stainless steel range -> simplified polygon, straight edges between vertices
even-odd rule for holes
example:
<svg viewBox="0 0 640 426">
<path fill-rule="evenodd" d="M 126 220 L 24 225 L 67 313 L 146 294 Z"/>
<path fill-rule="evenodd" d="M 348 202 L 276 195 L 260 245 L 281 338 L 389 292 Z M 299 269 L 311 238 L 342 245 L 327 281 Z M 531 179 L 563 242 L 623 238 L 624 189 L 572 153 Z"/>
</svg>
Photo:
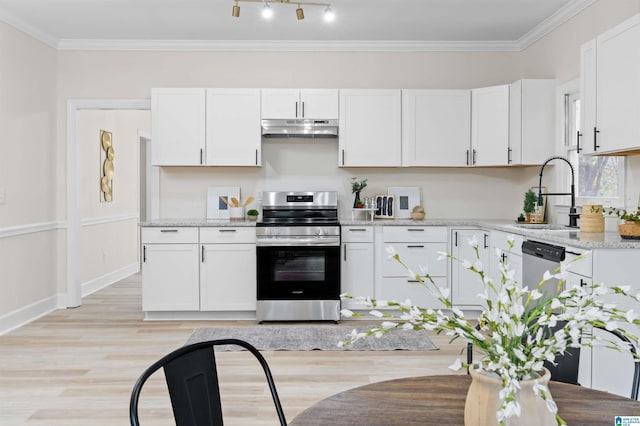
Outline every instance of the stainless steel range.
<svg viewBox="0 0 640 426">
<path fill-rule="evenodd" d="M 340 317 L 340 228 L 338 220 L 337 192 L 326 191 L 322 192 L 263 192 L 263 220 L 256 226 L 257 258 L 257 307 L 256 316 L 258 321 L 276 321 L 321 320 L 338 321 Z"/>
</svg>

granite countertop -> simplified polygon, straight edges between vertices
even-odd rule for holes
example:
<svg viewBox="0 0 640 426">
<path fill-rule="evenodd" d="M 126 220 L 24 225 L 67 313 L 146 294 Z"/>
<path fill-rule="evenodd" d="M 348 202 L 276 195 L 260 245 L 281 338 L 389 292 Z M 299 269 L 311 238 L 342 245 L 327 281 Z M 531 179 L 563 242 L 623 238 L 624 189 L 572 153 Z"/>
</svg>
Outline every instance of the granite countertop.
<svg viewBox="0 0 640 426">
<path fill-rule="evenodd" d="M 621 238 L 617 232 L 592 233 L 584 233 L 576 229 L 571 229 L 558 225 L 550 225 L 551 229 L 542 229 L 533 225 L 519 225 L 508 219 L 427 219 L 423 220 L 401 219 L 388 219 L 362 220 L 340 219 L 341 226 L 442 226 L 453 227 L 471 227 L 489 230 L 497 230 L 524 236 L 528 239 L 537 239 L 554 244 L 569 246 L 586 249 L 640 249 L 640 240 L 630 240 Z M 138 223 L 142 227 L 255 227 L 256 221 L 221 219 L 217 220 L 197 219 L 160 219 Z"/>
<path fill-rule="evenodd" d="M 217 219 L 157 219 L 148 221 L 140 222 L 138 226 L 145 227 L 255 227 L 257 221 L 241 220 Z"/>
<path fill-rule="evenodd" d="M 591 233 L 581 233 L 579 229 L 568 228 L 561 225 L 550 225 L 551 229 L 542 229 L 533 225 L 520 225 L 509 219 L 428 219 L 422 220 L 396 219 L 354 220 L 346 219 L 340 221 L 342 226 L 428 226 L 471 227 L 481 228 L 487 230 L 497 230 L 524 236 L 528 239 L 537 239 L 554 244 L 563 245 L 586 249 L 640 249 L 640 240 L 623 239 L 617 232 Z"/>
</svg>

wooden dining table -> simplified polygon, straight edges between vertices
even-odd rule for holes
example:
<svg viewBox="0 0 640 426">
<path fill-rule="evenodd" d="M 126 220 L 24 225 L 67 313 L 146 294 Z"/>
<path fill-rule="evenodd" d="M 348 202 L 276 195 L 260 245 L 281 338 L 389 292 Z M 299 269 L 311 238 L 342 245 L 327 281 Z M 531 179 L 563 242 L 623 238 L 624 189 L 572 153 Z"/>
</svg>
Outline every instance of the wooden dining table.
<svg viewBox="0 0 640 426">
<path fill-rule="evenodd" d="M 425 426 L 434 425 L 464 425 L 464 408 L 467 391 L 471 382 L 471 377 L 467 375 L 436 375 L 404 378 L 370 384 L 348 390 L 329 397 L 315 404 L 298 415 L 288 424 L 292 426 L 335 425 L 390 426 L 419 425 Z M 558 414 L 570 425 L 582 426 L 593 425 L 614 425 L 615 416 L 640 416 L 640 402 L 612 394 L 574 385 L 556 382 L 549 382 L 549 389 L 558 407 Z"/>
</svg>

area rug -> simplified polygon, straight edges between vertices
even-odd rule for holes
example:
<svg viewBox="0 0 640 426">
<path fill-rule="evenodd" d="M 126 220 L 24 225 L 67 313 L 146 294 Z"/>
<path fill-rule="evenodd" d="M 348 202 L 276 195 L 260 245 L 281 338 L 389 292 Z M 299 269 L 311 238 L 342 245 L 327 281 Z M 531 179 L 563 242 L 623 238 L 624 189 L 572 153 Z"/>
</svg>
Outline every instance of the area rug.
<svg viewBox="0 0 640 426">
<path fill-rule="evenodd" d="M 425 332 L 399 330 L 386 334 L 379 338 L 372 336 L 354 343 L 343 348 L 338 346 L 338 342 L 345 340 L 354 328 L 360 332 L 373 328 L 370 326 L 320 325 L 315 324 L 311 325 L 261 325 L 241 327 L 231 327 L 197 328 L 186 342 L 188 344 L 206 340 L 234 338 L 246 341 L 260 350 L 277 350 L 306 351 L 315 350 L 338 351 L 348 350 L 367 351 L 412 350 L 422 351 L 439 349 L 428 337 Z M 217 350 L 241 350 L 240 347 L 230 345 L 217 348 Z"/>
</svg>

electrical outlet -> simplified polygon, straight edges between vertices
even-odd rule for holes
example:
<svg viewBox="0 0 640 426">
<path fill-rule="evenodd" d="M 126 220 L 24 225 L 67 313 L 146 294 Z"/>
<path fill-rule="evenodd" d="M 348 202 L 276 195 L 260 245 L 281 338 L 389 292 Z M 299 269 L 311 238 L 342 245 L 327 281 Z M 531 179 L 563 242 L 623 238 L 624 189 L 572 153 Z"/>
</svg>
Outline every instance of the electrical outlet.
<svg viewBox="0 0 640 426">
<path fill-rule="evenodd" d="M 6 193 L 5 188 L 0 188 L 0 204 L 4 204 L 5 202 L 6 197 Z"/>
</svg>

